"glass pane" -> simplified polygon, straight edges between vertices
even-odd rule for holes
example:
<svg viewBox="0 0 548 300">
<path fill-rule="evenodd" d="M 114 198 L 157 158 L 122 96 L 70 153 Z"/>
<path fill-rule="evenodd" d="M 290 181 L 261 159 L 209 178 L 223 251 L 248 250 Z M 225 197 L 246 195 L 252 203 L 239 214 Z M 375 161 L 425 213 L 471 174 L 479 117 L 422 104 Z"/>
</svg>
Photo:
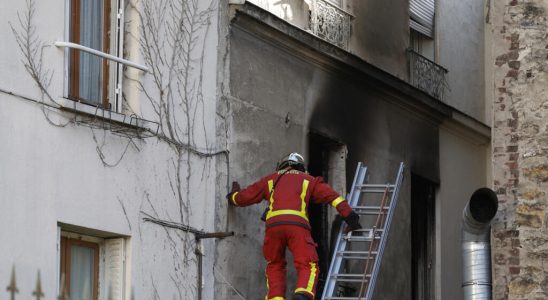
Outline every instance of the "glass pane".
<svg viewBox="0 0 548 300">
<path fill-rule="evenodd" d="M 72 246 L 71 249 L 70 291 L 69 300 L 93 300 L 93 289 L 95 285 L 94 280 L 94 269 L 95 249 L 87 247 L 77 246 Z"/>
<path fill-rule="evenodd" d="M 103 14 L 104 9 L 103 4 L 104 0 L 80 0 L 80 44 L 103 52 L 104 17 Z M 87 100 L 95 104 L 100 104 L 102 98 L 103 62 L 102 58 L 80 51 L 79 88 L 80 98 Z"/>
<path fill-rule="evenodd" d="M 327 0 L 327 2 L 328 2 L 334 5 L 334 6 L 341 7 L 341 0 Z"/>
</svg>

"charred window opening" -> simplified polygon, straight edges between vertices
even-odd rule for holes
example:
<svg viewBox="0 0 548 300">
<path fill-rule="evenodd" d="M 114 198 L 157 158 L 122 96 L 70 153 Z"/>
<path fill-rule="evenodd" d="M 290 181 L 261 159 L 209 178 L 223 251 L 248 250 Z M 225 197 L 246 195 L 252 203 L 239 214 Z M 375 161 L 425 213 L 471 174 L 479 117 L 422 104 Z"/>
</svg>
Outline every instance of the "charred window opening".
<svg viewBox="0 0 548 300">
<path fill-rule="evenodd" d="M 336 191 L 344 193 L 345 181 L 345 146 L 338 142 L 318 134 L 309 133 L 308 172 L 314 176 L 322 176 L 324 180 L 330 184 Z M 330 238 L 331 231 L 330 226 L 333 222 L 336 211 L 327 205 L 322 205 L 310 204 L 308 209 L 310 224 L 312 228 L 311 233 L 314 240 L 318 245 L 317 250 L 319 258 L 319 264 L 320 272 L 316 294 L 320 295 L 322 293 L 331 258 L 331 254 L 330 249 L 332 245 Z"/>
<path fill-rule="evenodd" d="M 434 275 L 435 270 L 434 266 L 435 260 L 435 191 L 436 185 L 432 182 L 422 177 L 412 174 L 411 183 L 411 230 L 412 234 L 411 238 L 412 254 L 412 300 L 434 299 Z"/>
</svg>

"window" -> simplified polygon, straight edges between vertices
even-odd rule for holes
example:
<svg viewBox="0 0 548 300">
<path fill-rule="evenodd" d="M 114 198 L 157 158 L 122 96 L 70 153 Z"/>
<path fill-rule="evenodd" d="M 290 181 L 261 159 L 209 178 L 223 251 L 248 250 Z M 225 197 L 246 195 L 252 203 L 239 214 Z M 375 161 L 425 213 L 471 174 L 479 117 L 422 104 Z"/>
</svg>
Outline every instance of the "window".
<svg viewBox="0 0 548 300">
<path fill-rule="evenodd" d="M 435 0 L 409 0 L 410 27 L 415 30 L 430 38 L 434 37 L 433 31 L 434 29 L 435 7 L 436 5 Z"/>
<path fill-rule="evenodd" d="M 434 61 L 435 57 L 434 58 L 435 53 L 434 49 L 435 45 L 434 40 L 415 30 L 411 28 L 410 37 L 410 48 L 416 52 L 424 57 L 428 58 L 429 60 Z"/>
<path fill-rule="evenodd" d="M 107 109 L 120 110 L 118 99 L 120 95 L 121 78 L 120 73 L 122 69 L 114 62 L 92 54 L 76 49 L 70 49 L 69 53 L 68 74 L 68 97 L 73 100 Z M 73 43 L 116 56 L 120 56 L 121 52 L 121 14 L 122 10 L 118 9 L 122 6 L 121 0 L 68 0 L 70 8 L 69 29 L 69 40 Z"/>
<path fill-rule="evenodd" d="M 60 273 L 59 284 L 60 282 L 60 294 L 64 295 L 68 300 L 90 300 L 107 299 L 120 300 L 124 299 L 125 280 L 125 238 L 100 238 L 62 231 L 59 243 Z"/>
<path fill-rule="evenodd" d="M 308 170 L 311 175 L 316 176 L 321 176 L 336 190 L 344 194 L 344 190 L 346 185 L 345 178 L 346 171 L 345 167 L 346 151 L 346 147 L 342 144 L 323 135 L 311 132 L 308 136 L 309 149 L 308 160 Z M 330 205 L 309 203 L 308 210 L 311 228 L 311 234 L 314 240 L 318 245 L 317 250 L 319 258 L 319 266 L 320 272 L 316 294 L 321 295 L 323 291 L 327 276 L 331 259 L 333 255 L 332 251 L 335 245 L 338 230 L 339 226 L 334 224 L 339 224 L 340 219 L 335 217 L 337 213 Z"/>
<path fill-rule="evenodd" d="M 326 0 L 326 2 L 328 2 L 335 6 L 340 7 L 342 7 L 342 0 Z"/>
<path fill-rule="evenodd" d="M 411 221 L 412 275 L 412 294 L 411 299 L 418 300 L 434 299 L 434 291 L 435 283 L 434 279 L 435 247 L 435 183 L 412 173 L 411 180 Z"/>
<path fill-rule="evenodd" d="M 65 286 L 65 292 L 69 299 L 81 299 L 98 300 L 99 264 L 99 244 L 94 242 L 86 241 L 62 236 L 60 249 L 61 255 L 61 267 L 60 265 L 61 274 L 64 274 Z"/>
<path fill-rule="evenodd" d="M 435 45 L 434 41 L 435 33 L 434 35 L 435 12 L 436 0 L 409 0 L 409 13 L 410 17 L 409 21 L 410 29 L 410 49 L 434 62 L 435 60 Z"/>
</svg>

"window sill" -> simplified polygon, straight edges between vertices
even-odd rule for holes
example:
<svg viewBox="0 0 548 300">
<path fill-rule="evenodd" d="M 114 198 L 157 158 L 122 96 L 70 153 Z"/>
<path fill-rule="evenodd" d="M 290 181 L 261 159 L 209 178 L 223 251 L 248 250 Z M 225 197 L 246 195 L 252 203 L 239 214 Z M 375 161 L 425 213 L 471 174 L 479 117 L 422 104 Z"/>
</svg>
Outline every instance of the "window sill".
<svg viewBox="0 0 548 300">
<path fill-rule="evenodd" d="M 57 103 L 61 106 L 61 110 L 74 112 L 78 114 L 89 116 L 92 119 L 84 120 L 77 120 L 81 123 L 105 123 L 106 120 L 111 126 L 102 126 L 106 129 L 108 128 L 114 130 L 115 128 L 111 125 L 117 125 L 125 127 L 127 129 L 132 129 L 137 132 L 148 132 L 150 136 L 157 134 L 159 125 L 155 122 L 143 119 L 135 115 L 128 115 L 104 109 L 100 107 L 82 103 L 80 102 L 65 98 L 61 98 Z"/>
</svg>

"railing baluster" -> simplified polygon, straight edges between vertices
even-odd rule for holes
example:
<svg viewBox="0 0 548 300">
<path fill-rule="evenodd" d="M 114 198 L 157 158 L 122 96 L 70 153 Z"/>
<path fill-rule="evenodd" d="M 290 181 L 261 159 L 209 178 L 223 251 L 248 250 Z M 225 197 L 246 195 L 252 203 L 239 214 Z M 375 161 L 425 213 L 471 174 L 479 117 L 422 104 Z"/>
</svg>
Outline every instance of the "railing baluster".
<svg viewBox="0 0 548 300">
<path fill-rule="evenodd" d="M 447 70 L 434 62 L 423 56 L 411 49 L 407 49 L 410 72 L 410 83 L 414 86 L 439 100 L 443 100 L 445 91 L 448 86 L 446 79 Z"/>
<path fill-rule="evenodd" d="M 19 293 L 19 291 L 17 287 L 16 279 L 15 266 L 12 266 L 12 270 L 10 283 L 7 287 L 7 291 L 10 292 L 10 299 L 13 300 L 15 299 L 15 294 Z"/>
<path fill-rule="evenodd" d="M 40 300 L 44 295 L 41 285 L 40 270 L 38 270 L 36 287 L 32 294 L 32 295 L 36 297 L 36 300 Z"/>
<path fill-rule="evenodd" d="M 323 39 L 344 49 L 347 49 L 351 31 L 351 21 L 353 16 L 331 3 L 324 0 L 313 0 L 311 10 L 311 20 L 310 28 L 314 34 Z"/>
</svg>

